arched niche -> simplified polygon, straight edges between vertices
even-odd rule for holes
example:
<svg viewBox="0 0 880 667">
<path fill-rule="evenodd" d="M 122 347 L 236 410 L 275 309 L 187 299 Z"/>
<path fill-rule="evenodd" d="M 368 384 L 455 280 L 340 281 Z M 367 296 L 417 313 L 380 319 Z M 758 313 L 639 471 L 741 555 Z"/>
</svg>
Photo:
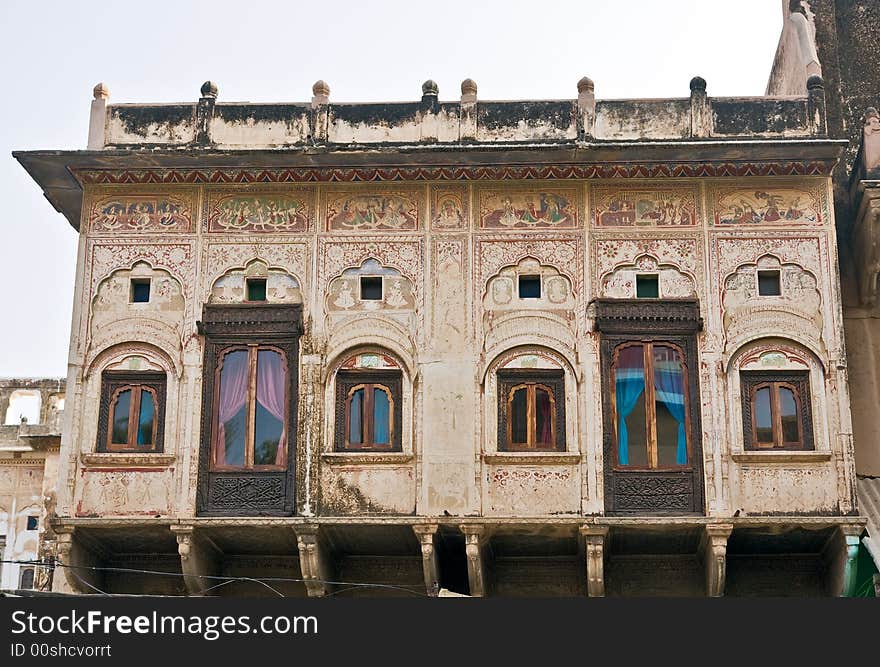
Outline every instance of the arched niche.
<svg viewBox="0 0 880 667">
<path fill-rule="evenodd" d="M 384 266 L 375 258 L 368 258 L 362 262 L 360 266 L 348 268 L 329 282 L 325 302 L 326 311 L 333 314 L 360 311 L 376 312 L 381 311 L 414 311 L 416 303 L 414 284 L 396 268 Z"/>
<path fill-rule="evenodd" d="M 234 268 L 227 271 L 214 281 L 208 296 L 208 303 L 243 303 L 248 301 L 248 281 L 265 281 L 265 301 L 269 303 L 303 303 L 300 281 L 293 275 L 282 269 L 270 267 L 267 263 L 259 259 L 254 259 L 243 267 Z"/>
<path fill-rule="evenodd" d="M 185 316 L 185 303 L 181 283 L 168 272 L 162 269 L 155 269 L 145 262 L 138 262 L 130 269 L 121 269 L 113 272 L 98 285 L 92 308 L 86 365 L 90 365 L 102 350 L 133 341 L 145 341 L 165 350 L 173 358 L 178 359 L 182 352 L 183 327 Z M 136 294 L 136 285 L 146 285 L 147 289 Z"/>
<path fill-rule="evenodd" d="M 542 263 L 534 257 L 527 257 L 520 260 L 517 264 L 505 266 L 488 279 L 483 297 L 483 307 L 486 312 L 503 312 L 517 310 L 549 310 L 572 311 L 576 308 L 576 299 L 569 278 L 561 273 L 556 267 Z"/>
<path fill-rule="evenodd" d="M 747 313 L 756 309 L 777 309 L 795 312 L 813 324 L 819 332 L 822 327 L 821 297 L 816 276 L 798 264 L 788 262 L 784 263 L 774 255 L 767 254 L 760 257 L 754 262 L 742 264 L 724 278 L 722 294 L 725 327 L 741 312 Z"/>
<path fill-rule="evenodd" d="M 184 310 L 184 298 L 179 280 L 166 270 L 153 268 L 146 262 L 136 262 L 130 269 L 119 269 L 113 272 L 98 284 L 92 304 L 93 328 L 106 321 L 135 314 L 141 317 L 146 310 L 161 314 L 172 314 L 175 319 L 180 317 Z M 149 297 L 147 301 L 141 302 L 135 301 L 133 283 L 149 283 Z"/>
<path fill-rule="evenodd" d="M 636 285 L 638 276 L 652 276 L 657 278 L 659 298 L 687 298 L 697 296 L 694 277 L 683 271 L 676 265 L 662 262 L 652 255 L 644 254 L 636 258 L 633 262 L 617 266 L 602 278 L 601 287 L 601 296 L 605 298 L 634 298 L 638 297 Z"/>
</svg>

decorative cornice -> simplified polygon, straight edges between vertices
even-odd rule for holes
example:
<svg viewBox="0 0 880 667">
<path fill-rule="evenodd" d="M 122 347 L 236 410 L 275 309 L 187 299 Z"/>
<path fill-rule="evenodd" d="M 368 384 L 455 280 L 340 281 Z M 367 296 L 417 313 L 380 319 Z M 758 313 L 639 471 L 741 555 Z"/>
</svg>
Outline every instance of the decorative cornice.
<svg viewBox="0 0 880 667">
<path fill-rule="evenodd" d="M 819 451 L 755 451 L 749 452 L 732 453 L 730 458 L 739 463 L 778 464 L 807 463 L 823 463 L 831 460 L 831 453 Z"/>
<path fill-rule="evenodd" d="M 262 335 L 283 338 L 298 337 L 302 332 L 302 304 L 204 304 L 203 309 L 202 320 L 197 323 L 199 334 L 210 336 Z"/>
<path fill-rule="evenodd" d="M 814 160 L 810 161 L 750 162 L 664 162 L 579 165 L 493 166 L 454 167 L 450 166 L 362 167 L 345 168 L 231 169 L 190 169 L 84 170 L 71 169 L 80 185 L 113 184 L 202 184 L 375 182 L 398 181 L 432 181 L 439 180 L 470 181 L 570 179 L 734 177 L 759 176 L 830 176 L 836 160 Z"/>
<path fill-rule="evenodd" d="M 81 453 L 80 460 L 85 465 L 90 466 L 113 467 L 117 466 L 154 467 L 166 467 L 174 463 L 176 456 L 172 454 L 124 453 Z"/>
<path fill-rule="evenodd" d="M 702 320 L 700 316 L 699 301 L 695 299 L 670 299 L 656 300 L 634 299 L 596 299 L 591 305 L 595 319 L 595 329 L 605 333 L 628 333 L 661 331 L 668 333 L 678 332 L 687 333 L 694 333 L 702 329 Z"/>
<path fill-rule="evenodd" d="M 0 458 L 0 468 L 7 466 L 19 466 L 42 467 L 45 465 L 45 458 Z"/>
<path fill-rule="evenodd" d="M 326 452 L 321 455 L 322 462 L 332 465 L 400 465 L 409 464 L 414 461 L 414 455 L 409 453 L 401 452 L 382 453 L 378 452 L 370 453 Z"/>
<path fill-rule="evenodd" d="M 578 465 L 581 460 L 581 454 L 577 452 L 530 452 L 526 453 L 512 452 L 494 452 L 482 454 L 482 459 L 486 464 L 519 465 Z"/>
</svg>

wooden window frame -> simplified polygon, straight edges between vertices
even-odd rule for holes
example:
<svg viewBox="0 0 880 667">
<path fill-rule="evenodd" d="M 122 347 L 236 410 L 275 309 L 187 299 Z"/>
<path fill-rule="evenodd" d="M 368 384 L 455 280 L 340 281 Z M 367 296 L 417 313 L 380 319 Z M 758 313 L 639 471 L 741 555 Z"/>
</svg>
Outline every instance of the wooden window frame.
<svg viewBox="0 0 880 667">
<path fill-rule="evenodd" d="M 614 469 L 621 471 L 680 471 L 693 469 L 691 409 L 689 381 L 689 371 L 684 349 L 675 343 L 658 338 L 635 340 L 618 344 L 614 349 L 611 365 L 610 382 L 610 397 L 614 438 Z M 657 346 L 671 347 L 678 353 L 682 368 L 683 380 L 683 395 L 685 399 L 685 424 L 686 444 L 688 464 L 660 466 L 658 462 L 658 454 L 656 424 L 656 400 L 654 380 L 653 348 Z M 645 390 L 647 451 L 648 467 L 619 464 L 618 420 L 616 400 L 616 372 L 619 355 L 622 350 L 633 346 L 642 346 Z"/>
<path fill-rule="evenodd" d="M 110 453 L 163 453 L 163 445 L 166 387 L 166 376 L 164 372 L 103 371 L 102 376 L 101 401 L 99 411 L 96 451 Z M 128 440 L 126 444 L 112 443 L 112 430 L 113 412 L 117 397 L 125 390 L 132 390 L 132 396 L 129 408 L 129 425 Z M 137 425 L 139 421 L 140 397 L 143 390 L 149 391 L 153 395 L 154 407 L 153 442 L 148 446 L 136 444 Z M 133 420 L 132 415 L 138 418 Z"/>
<path fill-rule="evenodd" d="M 502 369 L 497 371 L 498 451 L 515 452 L 557 452 L 566 451 L 565 434 L 565 379 L 563 370 L 547 369 L 524 370 L 520 369 Z M 550 393 L 553 411 L 551 425 L 551 447 L 536 447 L 535 391 L 536 387 L 542 387 Z M 511 403 L 514 391 L 523 387 L 528 388 L 527 413 L 527 443 L 512 443 Z"/>
<path fill-rule="evenodd" d="M 338 452 L 402 452 L 402 374 L 400 370 L 340 369 L 336 374 L 336 411 L 334 449 Z M 363 442 L 353 444 L 348 441 L 349 431 L 349 407 L 351 398 L 356 390 L 379 387 L 389 392 L 389 442 L 385 444 L 376 444 L 372 443 L 373 435 L 372 392 L 365 390 L 363 430 Z"/>
<path fill-rule="evenodd" d="M 245 277 L 245 286 L 244 303 L 252 304 L 255 303 L 266 303 L 268 300 L 268 279 L 265 277 Z M 262 299 L 251 299 L 251 291 L 252 285 L 260 282 L 263 282 L 264 298 Z"/>
<path fill-rule="evenodd" d="M 221 374 L 225 357 L 229 353 L 246 349 L 248 353 L 248 386 L 246 402 L 245 455 L 245 465 L 220 465 L 216 463 L 216 449 L 212 446 L 210 454 L 210 471 L 283 471 L 287 469 L 287 464 L 254 464 L 256 421 L 257 360 L 259 351 L 273 351 L 280 354 L 286 370 L 286 375 L 284 405 L 289 405 L 290 381 L 290 370 L 286 353 L 282 348 L 273 345 L 256 343 L 227 345 L 218 350 L 216 366 L 214 372 L 214 394 L 212 402 L 212 445 L 214 441 L 213 435 L 219 431 L 219 407 L 221 387 Z M 287 461 L 287 449 L 290 440 L 289 415 L 286 410 L 284 428 L 288 438 L 284 445 L 285 449 L 282 455 L 282 461 Z"/>
<path fill-rule="evenodd" d="M 635 283 L 634 287 L 635 291 L 634 297 L 638 299 L 660 300 L 662 296 L 660 292 L 660 273 L 637 273 L 635 276 Z M 656 285 L 656 296 L 641 296 L 639 293 L 639 288 L 640 278 L 643 284 L 645 280 L 651 279 Z"/>
<path fill-rule="evenodd" d="M 744 449 L 750 451 L 814 451 L 809 371 L 790 371 L 779 373 L 756 371 L 740 371 L 743 420 Z M 783 442 L 782 431 L 779 388 L 789 388 L 793 393 L 798 414 L 798 423 L 799 442 Z M 762 443 L 758 441 L 755 419 L 755 402 L 758 390 L 764 388 L 771 388 L 771 424 L 773 435 L 773 443 Z"/>
</svg>

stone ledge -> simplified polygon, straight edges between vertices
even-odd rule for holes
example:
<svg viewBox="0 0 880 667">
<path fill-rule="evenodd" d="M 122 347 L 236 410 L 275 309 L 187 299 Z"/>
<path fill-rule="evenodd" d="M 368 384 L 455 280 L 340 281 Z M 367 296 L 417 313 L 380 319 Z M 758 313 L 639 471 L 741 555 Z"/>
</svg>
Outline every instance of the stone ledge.
<svg viewBox="0 0 880 667">
<path fill-rule="evenodd" d="M 359 452 L 355 453 L 345 452 L 326 452 L 321 454 L 321 461 L 333 465 L 398 465 L 409 464 L 413 462 L 415 458 L 413 454 L 402 452 Z"/>
<path fill-rule="evenodd" d="M 575 465 L 581 462 L 581 454 L 576 452 L 494 452 L 482 454 L 482 459 L 485 463 L 492 464 L 533 465 Z"/>
<path fill-rule="evenodd" d="M 80 459 L 83 464 L 94 466 L 121 466 L 144 467 L 165 467 L 174 463 L 176 456 L 172 454 L 150 453 L 127 453 L 103 452 L 101 453 L 81 453 Z"/>
<path fill-rule="evenodd" d="M 826 462 L 831 460 L 831 453 L 819 451 L 751 451 L 731 454 L 731 458 L 736 462 L 743 463 L 776 464 L 801 463 L 817 463 Z"/>
</svg>

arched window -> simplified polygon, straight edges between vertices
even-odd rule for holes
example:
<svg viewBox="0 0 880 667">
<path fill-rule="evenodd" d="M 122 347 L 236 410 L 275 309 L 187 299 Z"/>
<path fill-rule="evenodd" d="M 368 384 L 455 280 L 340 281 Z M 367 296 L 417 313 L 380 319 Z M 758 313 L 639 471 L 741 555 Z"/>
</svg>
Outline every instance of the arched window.
<svg viewBox="0 0 880 667">
<path fill-rule="evenodd" d="M 98 451 L 113 452 L 161 452 L 163 447 L 163 433 L 165 390 L 165 374 L 154 372 L 133 372 L 105 371 L 102 375 L 102 399 L 99 418 Z"/>
<path fill-rule="evenodd" d="M 565 451 L 564 391 L 564 377 L 561 370 L 540 369 L 524 370 L 503 369 L 498 371 L 499 414 L 498 451 Z"/>
<path fill-rule="evenodd" d="M 35 567 L 25 567 L 20 570 L 19 590 L 31 590 L 34 588 L 35 578 Z"/>
<path fill-rule="evenodd" d="M 612 367 L 612 404 L 616 434 L 616 464 L 621 467 L 645 469 L 679 468 L 689 464 L 689 413 L 686 369 L 681 351 L 676 345 L 659 341 L 621 344 L 615 349 Z"/>
<path fill-rule="evenodd" d="M 218 469 L 258 468 L 263 469 L 277 469 L 285 467 L 288 432 L 288 373 L 286 356 L 282 350 L 272 346 L 249 345 L 228 347 L 220 353 L 215 385 L 212 467 Z"/>
<path fill-rule="evenodd" d="M 336 404 L 335 451 L 402 451 L 402 374 L 397 362 L 387 355 L 379 353 L 362 353 L 347 359 L 336 374 Z"/>
<path fill-rule="evenodd" d="M 349 390 L 345 406 L 346 415 L 345 442 L 345 449 L 373 449 L 390 448 L 393 440 L 395 401 L 390 388 L 380 383 L 366 383 L 353 386 Z"/>
<path fill-rule="evenodd" d="M 813 449 L 808 373 L 791 371 L 780 373 L 742 371 L 741 378 L 743 401 L 744 435 L 745 448 L 752 450 L 778 449 L 787 450 L 809 450 Z"/>
</svg>

